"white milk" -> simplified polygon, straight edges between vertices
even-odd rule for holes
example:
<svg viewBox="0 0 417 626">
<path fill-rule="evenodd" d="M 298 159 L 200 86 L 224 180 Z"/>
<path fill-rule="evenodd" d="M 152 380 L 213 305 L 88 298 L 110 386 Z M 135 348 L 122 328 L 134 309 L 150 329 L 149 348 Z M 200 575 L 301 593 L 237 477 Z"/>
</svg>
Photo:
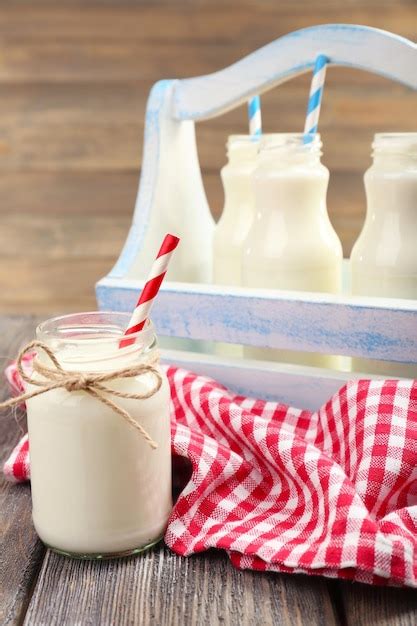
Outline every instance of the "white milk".
<svg viewBox="0 0 417 626">
<path fill-rule="evenodd" d="M 417 299 L 417 133 L 375 134 L 373 146 L 373 163 L 364 176 L 367 201 L 367 213 L 362 231 L 352 250 L 350 263 L 352 295 Z M 417 365 L 407 365 L 355 358 L 351 360 L 353 370 L 393 376 L 401 376 L 417 378 Z"/>
<path fill-rule="evenodd" d="M 166 233 L 171 232 L 181 238 L 181 244 L 172 257 L 167 273 L 167 279 L 171 281 L 211 283 L 212 277 L 212 239 L 214 228 L 214 221 L 208 205 L 199 164 L 195 135 L 195 123 L 189 120 L 180 123 L 172 118 L 172 100 L 168 97 L 158 114 L 160 127 L 159 134 L 152 116 L 153 111 L 147 111 L 149 130 L 145 145 L 141 182 L 132 226 L 129 239 L 137 238 L 138 248 L 133 259 L 124 259 L 122 272 L 127 271 L 127 279 L 146 279 L 150 267 Z M 171 97 L 175 98 L 175 84 L 171 89 Z M 128 239 L 127 249 L 133 252 Z M 145 214 L 149 207 L 150 214 Z M 153 88 L 158 91 L 158 85 Z"/>
<path fill-rule="evenodd" d="M 163 380 L 161 389 L 149 399 L 136 401 L 108 396 L 141 424 L 159 446 L 154 451 L 141 435 L 118 414 L 83 391 L 73 392 L 58 389 L 27 401 L 34 525 L 41 539 L 50 547 L 69 554 L 87 556 L 114 555 L 139 551 L 159 540 L 163 535 L 172 506 L 169 401 L 169 386 L 165 375 L 159 370 Z M 130 317 L 122 314 L 93 314 L 79 323 L 80 313 L 42 324 L 37 336 L 53 350 L 64 369 L 88 372 L 109 371 L 135 364 L 152 356 L 153 329 L 142 331 L 139 343 L 119 351 L 117 338 Z M 142 393 L 154 387 L 155 379 L 151 373 L 106 384 L 111 388 L 131 393 Z M 50 365 L 49 359 L 39 351 L 41 364 Z M 80 336 L 90 328 L 90 338 Z M 75 339 L 69 336 L 76 327 Z"/>
<path fill-rule="evenodd" d="M 224 189 L 225 200 L 223 212 L 220 219 L 215 228 L 213 246 L 213 270 L 215 284 L 225 285 L 240 286 L 242 281 L 241 275 L 242 247 L 254 218 L 255 204 L 252 176 L 256 166 L 256 159 L 259 141 L 248 135 L 229 136 L 227 147 L 228 163 L 220 170 Z"/>
<path fill-rule="evenodd" d="M 172 81 L 161 102 L 155 106 L 155 98 L 162 89 L 159 83 L 154 86 L 147 111 L 147 126 L 143 157 L 141 178 L 133 221 L 123 253 L 113 271 L 115 275 L 126 275 L 127 279 L 146 280 L 150 269 L 164 237 L 168 231 L 181 238 L 181 243 L 170 260 L 165 280 L 194 283 L 212 283 L 212 239 L 215 224 L 207 200 L 199 164 L 195 133 L 195 122 L 188 120 L 179 122 L 172 118 L 172 107 L 175 100 L 176 81 Z M 162 337 L 160 344 L 163 348 L 203 351 L 209 349 L 206 342 L 170 337 Z"/>
<path fill-rule="evenodd" d="M 224 208 L 220 219 L 215 228 L 213 242 L 213 283 L 220 285 L 242 286 L 242 247 L 254 218 L 255 205 L 252 176 L 256 165 L 256 158 L 259 140 L 247 135 L 233 135 L 228 138 L 227 148 L 228 163 L 222 168 L 221 173 L 225 198 Z M 241 356 L 243 352 L 242 347 L 222 343 L 216 345 L 216 352 L 228 356 Z"/>
<path fill-rule="evenodd" d="M 244 286 L 252 287 L 319 292 L 338 293 L 341 289 L 342 245 L 332 226 L 327 213 L 326 200 L 329 172 L 320 162 L 321 144 L 319 136 L 310 144 L 304 145 L 302 135 L 296 134 L 282 134 L 265 137 L 261 142 L 257 168 L 254 177 L 256 216 L 245 243 L 242 269 Z M 304 354 L 286 351 L 245 348 L 245 354 L 256 358 L 336 368 L 339 364 L 338 357 L 315 354 Z"/>
</svg>

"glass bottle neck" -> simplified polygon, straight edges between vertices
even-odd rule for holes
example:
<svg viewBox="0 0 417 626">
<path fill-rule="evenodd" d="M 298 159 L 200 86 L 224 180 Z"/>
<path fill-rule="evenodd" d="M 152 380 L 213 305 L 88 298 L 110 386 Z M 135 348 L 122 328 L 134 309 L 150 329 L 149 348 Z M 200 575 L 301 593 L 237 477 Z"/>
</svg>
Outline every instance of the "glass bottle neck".
<svg viewBox="0 0 417 626">
<path fill-rule="evenodd" d="M 372 147 L 373 165 L 378 168 L 385 169 L 390 169 L 395 171 L 402 170 L 417 169 L 417 133 L 382 133 L 375 135 Z"/>
<path fill-rule="evenodd" d="M 304 143 L 304 136 L 300 134 L 277 134 L 266 137 L 262 140 L 258 163 L 254 178 L 255 185 L 256 207 L 257 212 L 277 212 L 291 214 L 291 218 L 303 220 L 312 219 L 326 211 L 326 195 L 329 176 L 329 171 L 320 163 L 321 149 L 320 137 L 316 136 L 310 143 Z"/>
<path fill-rule="evenodd" d="M 249 135 L 233 135 L 228 138 L 227 149 L 228 165 L 232 167 L 246 166 L 250 166 L 255 163 L 259 149 L 259 140 L 257 137 L 253 137 Z"/>
<path fill-rule="evenodd" d="M 258 164 L 259 168 L 268 167 L 282 169 L 294 166 L 297 167 L 312 167 L 320 164 L 321 151 L 322 143 L 318 134 L 309 142 L 305 142 L 304 135 L 299 133 L 282 133 L 267 135 L 261 138 L 259 153 Z"/>
</svg>

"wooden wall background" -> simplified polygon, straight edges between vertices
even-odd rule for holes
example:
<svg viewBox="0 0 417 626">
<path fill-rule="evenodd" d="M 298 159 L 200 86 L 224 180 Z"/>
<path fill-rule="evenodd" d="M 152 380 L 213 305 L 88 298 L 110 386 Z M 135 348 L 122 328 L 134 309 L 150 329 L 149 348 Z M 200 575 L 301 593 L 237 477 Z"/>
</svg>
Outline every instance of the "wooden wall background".
<svg viewBox="0 0 417 626">
<path fill-rule="evenodd" d="M 155 80 L 209 73 L 227 65 L 282 34 L 309 25 L 330 22 L 362 23 L 390 30 L 416 40 L 417 6 L 414 0 L 290 0 L 250 1 L 246 0 L 98 1 L 3 0 L 0 10 L 0 312 L 41 312 L 94 309 L 94 283 L 110 269 L 124 242 L 132 214 L 140 168 L 144 110 L 148 91 Z M 416 96 L 403 87 L 354 70 L 329 70 L 320 125 L 325 146 L 325 162 L 332 171 L 328 206 L 347 255 L 361 227 L 364 213 L 363 171 L 368 167 L 371 137 L 375 131 L 416 130 L 415 115 Z M 223 117 L 197 127 L 200 155 L 209 202 L 218 217 L 223 199 L 218 173 L 224 161 L 224 145 L 229 132 L 247 132 L 246 110 L 242 108 Z M 264 126 L 267 131 L 288 131 L 302 129 L 310 77 L 302 77 L 266 95 L 263 99 Z"/>
</svg>

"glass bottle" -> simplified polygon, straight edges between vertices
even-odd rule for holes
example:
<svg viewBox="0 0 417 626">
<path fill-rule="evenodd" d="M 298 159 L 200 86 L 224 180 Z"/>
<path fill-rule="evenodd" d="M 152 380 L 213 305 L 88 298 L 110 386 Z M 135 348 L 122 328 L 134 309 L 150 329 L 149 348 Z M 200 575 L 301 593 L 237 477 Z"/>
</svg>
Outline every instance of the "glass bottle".
<svg viewBox="0 0 417 626">
<path fill-rule="evenodd" d="M 373 163 L 364 176 L 367 204 L 366 218 L 361 232 L 352 250 L 350 261 L 351 293 L 360 296 L 417 299 L 417 133 L 383 133 L 375 135 L 373 145 Z M 352 361 L 352 370 L 391 376 L 417 377 L 417 366 L 383 361 L 374 361 L 354 357 Z"/>
<path fill-rule="evenodd" d="M 221 173 L 225 198 L 224 209 L 215 229 L 214 236 L 213 264 L 214 268 L 214 284 L 240 286 L 242 281 L 241 275 L 242 247 L 254 217 L 255 203 L 252 176 L 256 166 L 256 160 L 259 140 L 248 135 L 233 135 L 228 138 L 227 148 L 228 163 L 222 168 Z"/>
<path fill-rule="evenodd" d="M 328 217 L 326 202 L 329 172 L 320 160 L 322 143 L 318 134 L 311 143 L 303 143 L 303 135 L 290 133 L 266 136 L 261 141 L 257 168 L 254 175 L 255 205 L 255 218 L 244 245 L 242 272 L 243 286 L 285 290 L 336 293 L 341 292 L 342 245 Z M 247 347 L 244 354 L 255 358 L 326 367 L 340 367 L 339 357 L 326 355 Z"/>
<path fill-rule="evenodd" d="M 225 199 L 223 212 L 215 228 L 213 240 L 213 282 L 218 285 L 241 286 L 242 282 L 242 250 L 244 242 L 254 217 L 254 197 L 252 176 L 255 168 L 259 139 L 249 135 L 233 135 L 228 138 L 227 147 L 228 162 L 221 171 Z M 240 357 L 243 353 L 243 347 L 224 343 L 216 343 L 216 352 L 224 356 Z"/>
</svg>

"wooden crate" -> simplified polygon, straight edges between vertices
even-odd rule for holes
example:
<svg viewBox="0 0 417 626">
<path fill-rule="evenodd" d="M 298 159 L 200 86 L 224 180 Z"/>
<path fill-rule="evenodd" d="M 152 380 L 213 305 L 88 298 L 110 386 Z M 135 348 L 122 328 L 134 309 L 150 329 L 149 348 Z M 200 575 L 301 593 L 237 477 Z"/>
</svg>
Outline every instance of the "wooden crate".
<svg viewBox="0 0 417 626">
<path fill-rule="evenodd" d="M 417 45 L 403 38 L 371 27 L 348 25 L 324 25 L 301 30 L 280 38 L 224 70 L 205 76 L 182 80 L 161 81 L 153 87 L 148 101 L 142 173 L 133 222 L 127 241 L 118 261 L 109 275 L 98 282 L 96 289 L 100 309 L 129 311 L 133 309 L 144 281 L 131 279 L 131 267 L 139 255 L 143 266 L 149 268 L 157 245 L 146 240 L 146 233 L 155 211 L 156 191 L 167 182 L 161 163 L 161 151 L 167 151 L 173 160 L 180 149 L 194 153 L 196 180 L 179 176 L 176 185 L 176 202 L 189 202 L 188 196 L 195 197 L 196 185 L 203 205 L 207 203 L 202 185 L 195 143 L 194 122 L 217 116 L 243 103 L 255 94 L 264 92 L 297 75 L 311 69 L 318 54 L 326 54 L 330 64 L 355 67 L 382 75 L 417 89 Z M 159 335 L 191 340 L 218 341 L 256 346 L 417 363 L 417 300 L 376 299 L 324 294 L 221 287 L 215 285 L 166 282 L 162 288 L 152 315 Z M 222 358 L 206 351 L 168 350 L 163 353 L 166 360 L 214 377 L 237 392 L 281 401 L 305 408 L 316 408 L 341 386 L 345 380 L 359 375 L 349 373 L 268 362 Z M 175 213 L 161 225 L 160 237 L 171 228 L 175 231 Z M 191 183 L 193 194 L 188 194 Z"/>
</svg>

